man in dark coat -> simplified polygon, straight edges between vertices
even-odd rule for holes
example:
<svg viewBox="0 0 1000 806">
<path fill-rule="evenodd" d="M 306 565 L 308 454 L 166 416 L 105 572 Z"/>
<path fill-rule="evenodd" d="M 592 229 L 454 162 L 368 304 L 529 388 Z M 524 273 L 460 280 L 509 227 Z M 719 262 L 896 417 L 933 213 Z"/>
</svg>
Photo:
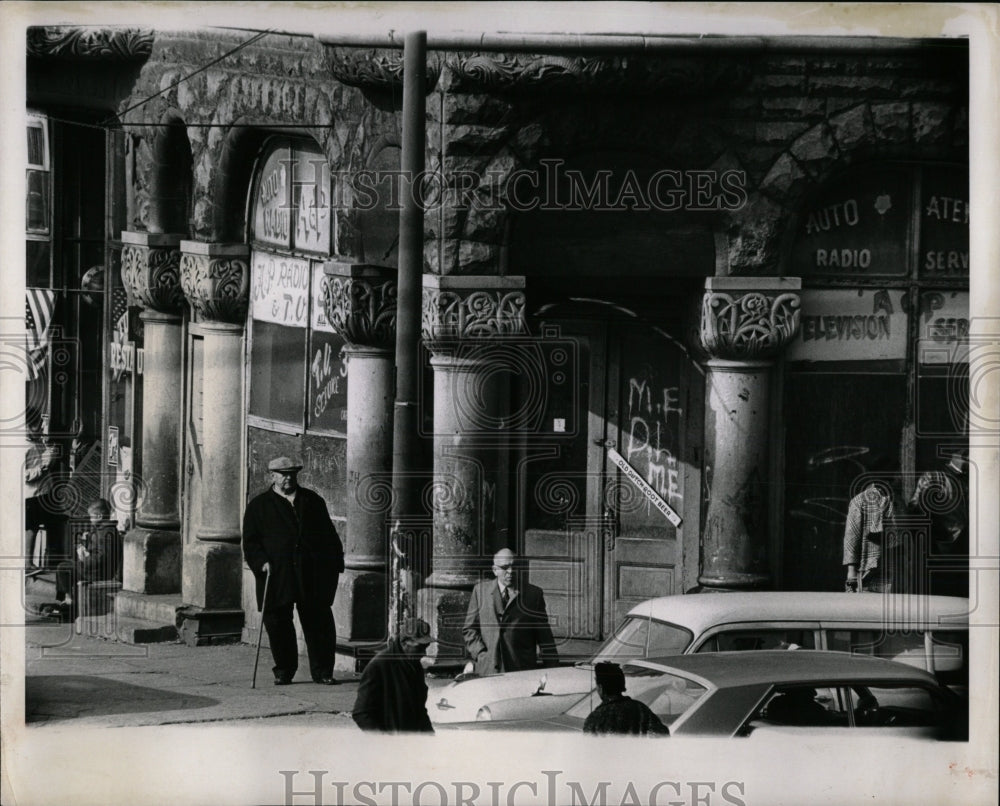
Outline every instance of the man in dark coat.
<svg viewBox="0 0 1000 806">
<path fill-rule="evenodd" d="M 471 662 L 465 669 L 483 675 L 537 668 L 536 647 L 540 653 L 543 664 L 549 667 L 557 663 L 557 655 L 542 590 L 536 586 L 526 583 L 517 588 L 513 585 L 516 556 L 510 549 L 502 549 L 494 556 L 493 569 L 495 579 L 481 581 L 474 587 L 465 619 L 463 635 Z"/>
<path fill-rule="evenodd" d="M 331 608 L 344 564 L 343 547 L 322 497 L 314 491 L 298 486 L 297 475 L 302 466 L 287 457 L 279 457 L 269 462 L 272 486 L 249 502 L 243 520 L 243 549 L 246 562 L 255 575 L 258 610 L 263 608 L 263 623 L 269 637 L 276 686 L 290 684 L 298 668 L 298 649 L 293 620 L 293 604 L 297 611 L 307 647 L 311 675 L 314 682 L 331 686 L 338 682 L 333 676 L 336 630 Z M 264 603 L 265 584 L 268 598 Z"/>
<path fill-rule="evenodd" d="M 401 732 L 434 732 L 426 708 L 427 688 L 420 660 L 432 640 L 428 623 L 420 619 L 410 617 L 401 625 L 398 637 L 394 639 L 370 661 L 362 674 L 352 716 L 357 725 L 364 731 Z"/>
<path fill-rule="evenodd" d="M 643 703 L 623 694 L 626 688 L 624 673 L 619 665 L 612 663 L 598 663 L 595 667 L 595 681 L 602 704 L 589 714 L 584 723 L 584 732 L 600 735 L 609 734 L 642 735 L 669 735 L 669 730 L 653 712 Z"/>
</svg>

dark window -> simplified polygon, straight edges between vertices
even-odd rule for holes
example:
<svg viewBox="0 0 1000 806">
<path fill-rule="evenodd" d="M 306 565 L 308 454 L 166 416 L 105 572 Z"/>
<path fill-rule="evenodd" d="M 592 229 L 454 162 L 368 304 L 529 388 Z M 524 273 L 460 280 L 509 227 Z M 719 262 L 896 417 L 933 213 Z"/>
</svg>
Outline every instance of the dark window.
<svg viewBox="0 0 1000 806">
<path fill-rule="evenodd" d="M 810 629 L 779 629 L 740 630 L 718 633 L 707 640 L 698 648 L 698 652 L 765 650 L 811 649 L 815 649 L 814 631 Z"/>
<path fill-rule="evenodd" d="M 302 427 L 304 423 L 305 344 L 306 328 L 290 327 L 257 320 L 251 322 L 250 413 L 265 419 L 278 421 Z"/>
</svg>

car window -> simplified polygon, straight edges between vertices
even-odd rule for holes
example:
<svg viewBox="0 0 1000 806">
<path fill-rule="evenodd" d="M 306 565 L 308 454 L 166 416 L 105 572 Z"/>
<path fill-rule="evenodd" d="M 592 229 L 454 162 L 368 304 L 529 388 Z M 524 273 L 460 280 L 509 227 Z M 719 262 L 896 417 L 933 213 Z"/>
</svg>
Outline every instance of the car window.
<svg viewBox="0 0 1000 806">
<path fill-rule="evenodd" d="M 682 654 L 691 643 L 693 636 L 689 630 L 664 622 L 654 621 L 644 617 L 630 616 L 621 624 L 616 632 L 596 653 L 591 662 L 624 660 L 632 658 L 656 657 Z"/>
<path fill-rule="evenodd" d="M 932 695 L 930 691 L 922 687 L 916 686 L 882 687 L 856 687 L 851 688 L 852 706 L 854 710 L 855 723 L 856 727 L 939 727 L 945 714 L 941 701 Z"/>
<path fill-rule="evenodd" d="M 827 648 L 832 651 L 849 652 L 853 654 L 869 655 L 899 662 L 922 669 L 927 669 L 927 661 L 924 643 L 924 632 L 915 630 L 903 631 L 863 629 L 837 629 L 827 632 Z"/>
<path fill-rule="evenodd" d="M 969 636 L 967 630 L 935 630 L 930 633 L 932 660 L 932 669 L 941 684 L 954 687 L 966 687 L 968 683 L 968 666 Z"/>
<path fill-rule="evenodd" d="M 767 628 L 768 629 L 736 630 L 717 633 L 709 638 L 698 648 L 697 652 L 738 651 L 765 649 L 815 649 L 815 635 L 813 630 L 809 629 Z"/>
<path fill-rule="evenodd" d="M 682 654 L 690 643 L 693 635 L 688 631 L 667 623 L 651 620 L 649 627 L 647 650 L 647 657 L 653 658 L 679 654 Z"/>
<path fill-rule="evenodd" d="M 657 670 L 634 666 L 625 666 L 626 688 L 625 695 L 646 704 L 665 725 L 669 725 L 694 705 L 708 691 L 704 686 L 691 679 Z M 600 701 L 595 689 L 591 696 L 585 697 L 570 709 L 566 714 L 584 719 Z"/>
<path fill-rule="evenodd" d="M 645 657 L 645 651 L 648 633 L 649 619 L 644 617 L 636 617 L 630 616 L 620 625 L 616 631 L 595 654 L 591 662 L 611 661 L 618 659 Z"/>
<path fill-rule="evenodd" d="M 847 727 L 849 723 L 847 711 L 849 700 L 838 687 L 784 686 L 777 688 L 753 718 L 758 724 L 806 727 Z"/>
</svg>

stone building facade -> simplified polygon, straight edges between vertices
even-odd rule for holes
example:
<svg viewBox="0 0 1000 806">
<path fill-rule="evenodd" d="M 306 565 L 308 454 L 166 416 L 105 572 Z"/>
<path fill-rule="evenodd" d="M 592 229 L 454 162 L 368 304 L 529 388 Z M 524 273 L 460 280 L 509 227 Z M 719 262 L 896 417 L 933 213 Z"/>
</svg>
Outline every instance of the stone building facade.
<svg viewBox="0 0 1000 806">
<path fill-rule="evenodd" d="M 849 492 L 876 464 L 891 465 L 904 497 L 915 475 L 966 438 L 961 420 L 962 328 L 968 321 L 968 50 L 961 41 L 793 42 L 773 47 L 737 39 L 614 50 L 558 43 L 537 50 L 427 50 L 423 248 L 420 507 L 405 524 L 419 585 L 413 605 L 435 626 L 442 660 L 460 656 L 460 620 L 470 591 L 499 547 L 514 547 L 547 597 L 557 637 L 599 640 L 641 599 L 672 593 L 753 588 L 829 589 L 841 586 L 840 544 Z M 323 493 L 347 546 L 347 568 L 334 609 L 345 653 L 385 635 L 390 530 L 398 207 L 403 78 L 402 51 L 279 33 L 103 31 L 67 55 L 72 29 L 38 29 L 29 41 L 29 108 L 56 120 L 82 103 L 66 65 L 91 78 L 105 116 L 108 296 L 119 281 L 129 300 L 120 340 L 142 348 L 141 396 L 127 424 L 107 404 L 104 416 L 134 448 L 138 507 L 127 541 L 119 614 L 177 622 L 192 644 L 257 632 L 251 579 L 239 553 L 240 518 L 247 498 L 264 485 L 267 458 L 282 452 L 304 457 L 303 483 Z"/>
</svg>

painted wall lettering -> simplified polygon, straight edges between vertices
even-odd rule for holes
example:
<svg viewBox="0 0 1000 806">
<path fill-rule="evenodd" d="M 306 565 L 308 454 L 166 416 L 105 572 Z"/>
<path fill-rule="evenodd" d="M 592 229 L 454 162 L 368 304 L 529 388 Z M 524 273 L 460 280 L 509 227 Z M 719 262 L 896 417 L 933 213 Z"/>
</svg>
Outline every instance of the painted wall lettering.
<svg viewBox="0 0 1000 806">
<path fill-rule="evenodd" d="M 299 327 L 306 327 L 309 305 L 310 274 L 308 261 L 263 253 L 253 252 L 252 259 L 251 299 L 252 317 L 258 320 Z"/>
<path fill-rule="evenodd" d="M 965 199 L 934 195 L 928 200 L 925 210 L 926 218 L 961 224 L 965 226 L 969 226 L 969 204 Z"/>
<path fill-rule="evenodd" d="M 672 415 L 680 416 L 682 412 L 679 402 L 679 387 L 671 386 L 653 389 L 649 379 L 633 376 L 629 381 L 628 404 L 629 425 L 626 450 L 627 460 L 643 476 L 644 480 L 662 497 L 671 502 L 682 502 L 677 459 L 671 448 L 675 432 L 667 419 Z"/>
<path fill-rule="evenodd" d="M 967 274 L 969 269 L 969 251 L 948 250 L 933 250 L 926 253 L 923 267 L 924 271 L 941 273 L 942 272 L 952 274 L 956 273 Z"/>
<path fill-rule="evenodd" d="M 807 235 L 833 230 L 841 226 L 856 226 L 860 220 L 857 199 L 852 198 L 845 201 L 832 204 L 821 209 L 810 213 L 807 220 L 806 231 Z"/>
<path fill-rule="evenodd" d="M 891 336 L 890 317 L 884 314 L 877 315 L 847 315 L 803 316 L 801 320 L 802 336 L 803 341 L 824 339 L 844 341 L 849 340 L 889 340 Z"/>
<path fill-rule="evenodd" d="M 870 249 L 816 249 L 816 267 L 864 270 L 870 266 L 872 258 Z"/>
<path fill-rule="evenodd" d="M 315 350 L 310 365 L 310 373 L 313 385 L 313 416 L 318 419 L 327 408 L 330 402 L 341 393 L 341 378 L 346 376 L 343 363 L 337 360 L 329 343 L 325 342 Z"/>
</svg>

